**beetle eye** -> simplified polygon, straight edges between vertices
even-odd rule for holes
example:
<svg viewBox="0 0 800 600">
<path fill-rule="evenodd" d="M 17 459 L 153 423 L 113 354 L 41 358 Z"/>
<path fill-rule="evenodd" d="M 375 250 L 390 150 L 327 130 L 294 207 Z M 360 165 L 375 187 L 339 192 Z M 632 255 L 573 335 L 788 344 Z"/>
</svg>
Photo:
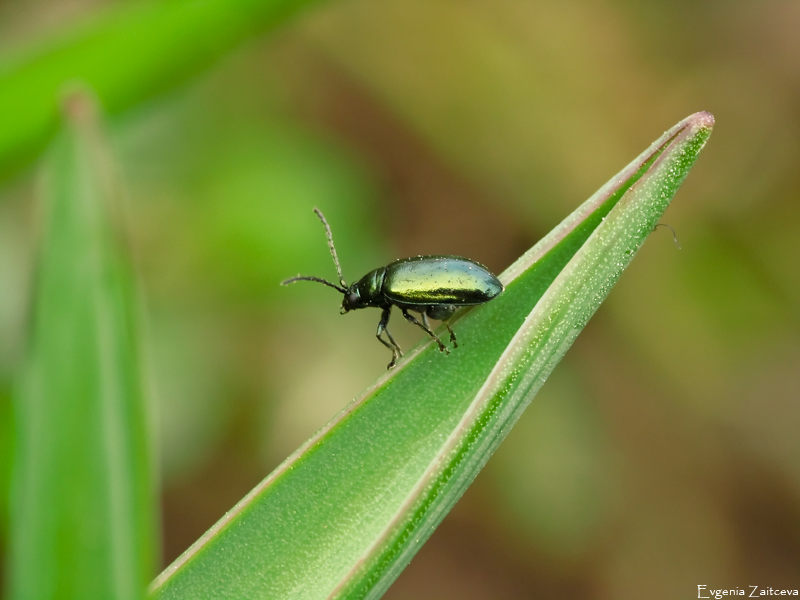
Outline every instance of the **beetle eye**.
<svg viewBox="0 0 800 600">
<path fill-rule="evenodd" d="M 347 304 L 351 306 L 351 307 L 355 307 L 359 302 L 360 298 L 358 294 L 356 293 L 349 293 L 347 296 Z"/>
</svg>

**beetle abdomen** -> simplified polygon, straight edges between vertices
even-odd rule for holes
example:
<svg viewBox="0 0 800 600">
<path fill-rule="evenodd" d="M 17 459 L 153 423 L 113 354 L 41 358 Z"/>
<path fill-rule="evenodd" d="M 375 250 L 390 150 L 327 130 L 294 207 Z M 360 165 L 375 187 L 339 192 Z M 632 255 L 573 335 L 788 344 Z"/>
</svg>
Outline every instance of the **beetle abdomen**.
<svg viewBox="0 0 800 600">
<path fill-rule="evenodd" d="M 422 256 L 398 260 L 387 266 L 382 291 L 386 298 L 395 303 L 411 305 L 432 305 L 439 304 L 462 305 L 473 305 L 482 304 L 493 298 L 503 291 L 503 287 L 498 278 L 481 265 L 468 259 L 456 256 L 440 255 L 442 256 Z"/>
</svg>

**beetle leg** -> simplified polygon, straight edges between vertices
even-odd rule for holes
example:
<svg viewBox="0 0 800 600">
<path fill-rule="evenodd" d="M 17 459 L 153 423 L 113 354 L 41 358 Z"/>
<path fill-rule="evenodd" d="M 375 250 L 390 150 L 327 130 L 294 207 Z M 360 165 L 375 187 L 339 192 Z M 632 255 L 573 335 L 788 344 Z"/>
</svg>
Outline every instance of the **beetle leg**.
<svg viewBox="0 0 800 600">
<path fill-rule="evenodd" d="M 389 339 L 391 343 L 396 349 L 399 356 L 401 358 L 404 354 L 401 349 L 399 345 L 394 339 L 390 332 L 389 332 L 388 328 L 385 328 L 384 330 Z"/>
<path fill-rule="evenodd" d="M 458 346 L 455 333 L 454 332 L 447 321 L 443 321 L 443 323 L 446 327 L 450 334 L 450 340 L 452 343 L 454 348 L 457 348 Z"/>
<path fill-rule="evenodd" d="M 402 351 L 390 333 L 387 328 L 391 311 L 391 307 L 387 307 L 383 311 L 377 330 L 376 337 L 380 342 L 392 351 L 392 359 L 386 369 L 391 369 L 396 365 L 397 359 L 403 355 Z M 383 339 L 381 335 L 384 331 L 390 340 L 391 344 Z"/>
<path fill-rule="evenodd" d="M 430 328 L 425 326 L 424 324 L 408 313 L 408 309 L 401 309 L 404 316 L 408 321 L 420 327 L 431 337 L 436 341 L 439 347 L 439 350 L 449 355 L 449 350 L 442 342 L 439 338 Z"/>
<path fill-rule="evenodd" d="M 427 327 L 428 323 L 425 317 L 429 316 L 432 318 L 442 321 L 450 334 L 450 340 L 454 348 L 458 347 L 455 334 L 447 321 L 459 307 L 451 305 L 432 305 L 427 307 L 426 311 L 423 315 L 423 321 Z"/>
<path fill-rule="evenodd" d="M 430 328 L 430 326 L 427 315 L 425 312 L 422 312 L 421 314 L 423 323 L 426 328 Z"/>
</svg>

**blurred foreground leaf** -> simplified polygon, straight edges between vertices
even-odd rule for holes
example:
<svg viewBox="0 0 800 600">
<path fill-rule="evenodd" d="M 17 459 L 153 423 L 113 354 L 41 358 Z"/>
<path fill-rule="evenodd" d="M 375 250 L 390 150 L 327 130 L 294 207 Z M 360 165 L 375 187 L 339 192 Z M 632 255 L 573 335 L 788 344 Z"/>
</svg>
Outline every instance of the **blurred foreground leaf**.
<svg viewBox="0 0 800 600">
<path fill-rule="evenodd" d="M 153 583 L 154 599 L 237 598 L 377 598 L 388 588 L 466 489 L 582 329 L 658 221 L 711 133 L 713 117 L 699 112 L 676 125 L 504 273 L 505 292 L 487 304 L 466 312 L 456 323 L 460 347 L 445 357 L 431 344 L 423 344 L 351 404 L 249 494 Z"/>
<path fill-rule="evenodd" d="M 66 134 L 58 138 L 48 158 L 45 214 L 26 364 L 14 401 L 17 423 L 10 526 L 10 589 L 12 598 L 141 599 L 153 569 L 155 541 L 154 504 L 145 412 L 137 353 L 134 300 L 130 274 L 115 232 L 115 191 L 108 157 L 100 138 L 92 104 L 86 97 L 76 96 L 68 102 Z"/>
<path fill-rule="evenodd" d="M 0 115 L 4 124 L 0 131 L 0 173 L 18 166 L 41 146 L 57 126 L 59 102 L 64 86 L 77 81 L 88 85 L 95 91 L 104 107 L 113 113 L 123 110 L 185 80 L 207 66 L 231 47 L 254 34 L 267 29 L 309 4 L 311 0 L 173 0 L 140 2 L 108 11 L 103 16 L 70 30 L 57 38 L 40 41 L 20 56 L 0 58 Z"/>
</svg>

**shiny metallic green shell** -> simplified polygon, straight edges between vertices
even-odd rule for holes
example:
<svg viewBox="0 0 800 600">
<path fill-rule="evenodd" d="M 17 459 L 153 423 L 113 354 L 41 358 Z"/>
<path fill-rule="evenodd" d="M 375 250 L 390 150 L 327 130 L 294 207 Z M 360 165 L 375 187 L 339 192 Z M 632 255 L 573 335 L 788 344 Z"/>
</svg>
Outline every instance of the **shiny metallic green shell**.
<svg viewBox="0 0 800 600">
<path fill-rule="evenodd" d="M 456 305 L 461 306 L 482 304 L 493 298 L 503 291 L 503 287 L 497 277 L 481 265 L 471 260 L 456 256 L 440 255 L 438 256 L 422 256 L 402 259 L 387 265 L 381 291 L 390 302 L 401 305 Z"/>
</svg>

